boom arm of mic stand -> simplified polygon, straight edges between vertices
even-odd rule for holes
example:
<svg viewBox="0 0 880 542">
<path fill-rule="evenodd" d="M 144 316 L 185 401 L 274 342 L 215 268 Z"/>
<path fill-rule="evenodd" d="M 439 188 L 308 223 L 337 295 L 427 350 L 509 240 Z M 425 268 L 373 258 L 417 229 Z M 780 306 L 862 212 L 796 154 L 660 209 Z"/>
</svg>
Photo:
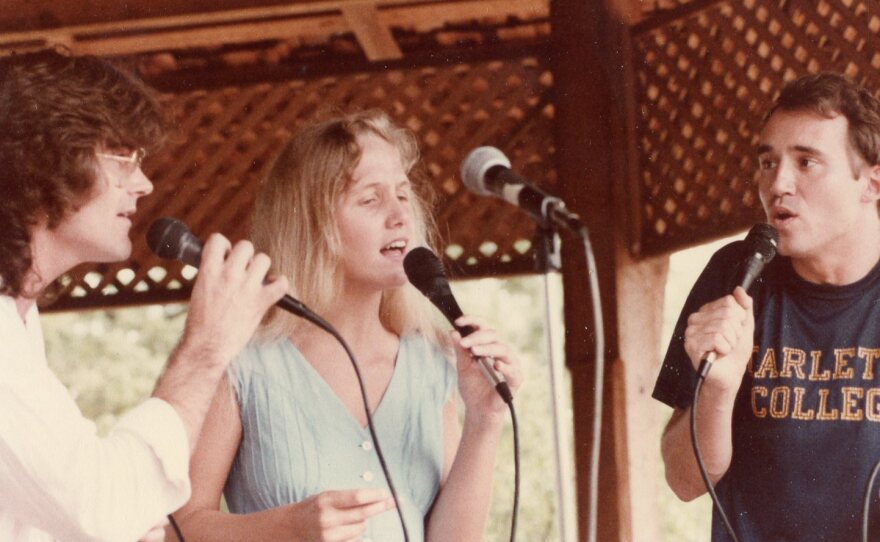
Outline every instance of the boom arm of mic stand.
<svg viewBox="0 0 880 542">
<path fill-rule="evenodd" d="M 543 202 L 542 213 L 543 215 L 551 225 L 550 227 L 558 227 L 565 228 L 585 240 L 588 236 L 587 229 L 581 220 L 579 215 L 568 210 L 562 200 L 558 198 L 548 198 Z"/>
</svg>

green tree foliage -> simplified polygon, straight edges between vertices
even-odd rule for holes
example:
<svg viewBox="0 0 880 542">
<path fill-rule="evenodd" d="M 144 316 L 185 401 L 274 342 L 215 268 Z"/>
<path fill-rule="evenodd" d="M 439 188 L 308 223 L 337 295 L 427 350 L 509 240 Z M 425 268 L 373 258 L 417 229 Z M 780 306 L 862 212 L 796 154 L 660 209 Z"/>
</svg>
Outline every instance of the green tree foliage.
<svg viewBox="0 0 880 542">
<path fill-rule="evenodd" d="M 168 356 L 181 334 L 185 316 L 183 306 L 170 305 L 165 307 L 157 306 L 100 311 L 43 315 L 42 319 L 49 365 L 71 392 L 85 416 L 95 421 L 102 432 L 112 426 L 119 415 L 149 396 Z"/>
<path fill-rule="evenodd" d="M 527 541 L 544 541 L 559 540 L 556 512 L 556 472 L 549 368 L 544 335 L 544 303 L 543 279 L 539 277 L 523 277 L 503 280 L 491 279 L 457 282 L 453 287 L 464 311 L 483 317 L 496 327 L 518 352 L 525 376 L 525 383 L 514 400 L 519 425 L 521 456 L 521 474 L 520 503 L 517 539 Z M 513 441 L 511 427 L 509 423 L 504 432 L 501 442 L 493 492 L 493 500 L 486 540 L 500 542 L 509 540 L 509 533 L 514 481 Z M 564 424 L 571 429 L 570 392 L 568 387 L 564 392 L 567 406 Z M 553 300 L 551 306 L 560 313 L 562 309 L 561 297 Z M 563 329 L 556 329 L 557 340 L 561 335 Z"/>
</svg>

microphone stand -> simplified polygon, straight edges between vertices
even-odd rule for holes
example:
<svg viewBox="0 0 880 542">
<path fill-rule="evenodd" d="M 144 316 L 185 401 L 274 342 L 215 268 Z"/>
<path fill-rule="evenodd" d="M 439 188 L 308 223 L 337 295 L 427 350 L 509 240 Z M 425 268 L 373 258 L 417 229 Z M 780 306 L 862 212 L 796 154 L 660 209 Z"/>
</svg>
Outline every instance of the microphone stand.
<svg viewBox="0 0 880 542">
<path fill-rule="evenodd" d="M 550 383 L 556 469 L 557 518 L 561 542 L 574 542 L 576 538 L 576 521 L 571 509 L 574 497 L 570 482 L 573 478 L 571 473 L 572 455 L 571 446 L 562 429 L 562 414 L 564 407 L 560 396 L 564 388 L 563 376 L 565 368 L 561 363 L 559 356 L 555 355 L 555 342 L 553 338 L 553 327 L 558 318 L 553 308 L 553 300 L 550 273 L 561 271 L 560 239 L 556 228 L 546 222 L 537 224 L 532 242 L 535 252 L 536 271 L 543 275 L 544 289 L 544 336 L 550 371 Z"/>
</svg>

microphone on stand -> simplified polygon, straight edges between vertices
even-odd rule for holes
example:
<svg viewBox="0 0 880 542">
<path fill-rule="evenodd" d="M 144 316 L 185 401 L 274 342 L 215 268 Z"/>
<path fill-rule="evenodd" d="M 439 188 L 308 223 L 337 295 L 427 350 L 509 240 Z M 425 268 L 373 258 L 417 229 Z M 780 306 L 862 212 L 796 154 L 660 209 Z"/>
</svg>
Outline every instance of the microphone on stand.
<svg viewBox="0 0 880 542">
<path fill-rule="evenodd" d="M 461 174 L 464 184 L 472 191 L 478 194 L 495 196 L 521 208 L 541 224 L 550 224 L 566 228 L 581 236 L 585 236 L 585 229 L 578 215 L 569 211 L 560 198 L 548 195 L 522 176 L 512 170 L 510 161 L 499 149 L 489 146 L 483 146 L 475 149 L 468 154 L 461 166 Z"/>
<path fill-rule="evenodd" d="M 404 258 L 404 269 L 409 281 L 434 304 L 463 337 L 475 331 L 471 326 L 458 326 L 454 322 L 463 314 L 452 292 L 441 261 L 432 251 L 424 247 L 418 247 L 411 250 Z M 479 356 L 474 358 L 480 369 L 506 403 L 510 403 L 513 398 L 508 385 L 501 374 L 494 370 L 492 358 Z"/>
<path fill-rule="evenodd" d="M 155 254 L 164 259 L 178 260 L 194 267 L 199 267 L 203 245 L 202 241 L 192 233 L 184 223 L 179 220 L 168 217 L 162 217 L 153 222 L 146 235 L 146 241 L 148 246 Z M 288 294 L 284 295 L 276 304 L 279 308 L 308 320 L 323 328 L 326 322 L 301 302 Z"/>
</svg>

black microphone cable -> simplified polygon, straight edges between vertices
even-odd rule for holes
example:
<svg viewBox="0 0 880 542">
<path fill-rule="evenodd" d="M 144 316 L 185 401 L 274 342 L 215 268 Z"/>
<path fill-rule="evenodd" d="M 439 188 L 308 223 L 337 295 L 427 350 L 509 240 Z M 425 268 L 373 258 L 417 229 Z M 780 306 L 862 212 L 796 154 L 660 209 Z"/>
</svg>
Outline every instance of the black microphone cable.
<svg viewBox="0 0 880 542">
<path fill-rule="evenodd" d="M 870 505 L 872 498 L 872 488 L 880 470 L 880 460 L 874 466 L 869 477 L 865 490 L 863 499 L 862 522 L 862 538 L 863 542 L 868 542 L 869 538 L 869 527 Z"/>
<path fill-rule="evenodd" d="M 697 437 L 697 429 L 696 418 L 697 406 L 702 386 L 707 375 L 715 358 L 714 352 L 710 352 L 701 362 L 698 371 L 697 381 L 694 390 L 694 395 L 690 413 L 690 430 L 692 446 L 701 476 L 712 500 L 713 504 L 720 516 L 728 533 L 735 542 L 739 542 L 732 525 L 729 520 L 717 495 L 714 486 L 709 477 L 703 458 Z"/>
<path fill-rule="evenodd" d="M 702 386 L 717 356 L 716 352 L 709 352 L 703 357 L 697 370 L 697 374 L 690 414 L 690 431 L 692 446 L 700 473 L 715 508 L 718 512 L 729 535 L 735 542 L 739 541 L 734 529 L 725 512 L 705 466 L 697 435 L 696 413 Z M 753 226 L 744 241 L 749 257 L 745 264 L 740 285 L 744 290 L 748 290 L 751 285 L 761 272 L 766 264 L 775 257 L 778 240 L 778 234 L 773 226 L 764 223 Z"/>
<path fill-rule="evenodd" d="M 508 541 L 514 542 L 516 534 L 517 526 L 520 491 L 520 478 L 521 474 L 520 463 L 520 445 L 518 424 L 515 409 L 512 401 L 507 403 L 509 408 L 511 418 L 513 441 L 514 463 L 514 488 L 513 505 L 511 517 L 510 537 Z"/>
<path fill-rule="evenodd" d="M 186 542 L 181 530 L 175 519 L 172 514 L 168 514 L 167 517 L 172 527 L 179 542 Z"/>
<path fill-rule="evenodd" d="M 399 499 L 383 454 L 381 450 L 380 442 L 375 429 L 370 411 L 367 395 L 362 375 L 360 371 L 358 363 L 348 344 L 336 330 L 328 323 L 316 315 L 314 315 L 314 319 L 310 318 L 307 319 L 334 337 L 342 346 L 345 350 L 350 360 L 356 375 L 367 420 L 368 427 L 372 438 L 374 447 L 391 494 L 393 498 L 403 533 L 405 542 L 409 541 L 408 533 L 401 508 L 399 504 Z"/>
<path fill-rule="evenodd" d="M 302 303 L 291 296 L 287 295 L 275 305 L 307 320 L 332 336 L 341 344 L 349 358 L 357 379 L 370 433 L 376 453 L 395 505 L 403 533 L 405 542 L 409 542 L 408 533 L 396 490 L 383 454 L 373 422 L 365 387 L 357 360 L 344 338 L 325 320 L 309 309 Z M 179 220 L 167 217 L 156 219 L 147 233 L 147 244 L 154 253 L 163 258 L 183 261 L 198 268 L 202 246 L 201 241 Z M 185 542 L 182 532 L 171 514 L 168 518 L 180 542 Z"/>
<path fill-rule="evenodd" d="M 432 302 L 463 337 L 475 331 L 471 326 L 456 326 L 454 321 L 462 316 L 462 312 L 450 289 L 442 262 L 429 248 L 417 247 L 408 252 L 404 259 L 404 269 L 410 283 Z M 509 542 L 515 542 L 518 517 L 520 486 L 520 444 L 518 424 L 511 390 L 506 382 L 492 368 L 491 358 L 475 356 L 474 361 L 487 378 L 494 384 L 494 389 L 508 406 L 512 422 L 514 462 L 514 489 Z"/>
</svg>

